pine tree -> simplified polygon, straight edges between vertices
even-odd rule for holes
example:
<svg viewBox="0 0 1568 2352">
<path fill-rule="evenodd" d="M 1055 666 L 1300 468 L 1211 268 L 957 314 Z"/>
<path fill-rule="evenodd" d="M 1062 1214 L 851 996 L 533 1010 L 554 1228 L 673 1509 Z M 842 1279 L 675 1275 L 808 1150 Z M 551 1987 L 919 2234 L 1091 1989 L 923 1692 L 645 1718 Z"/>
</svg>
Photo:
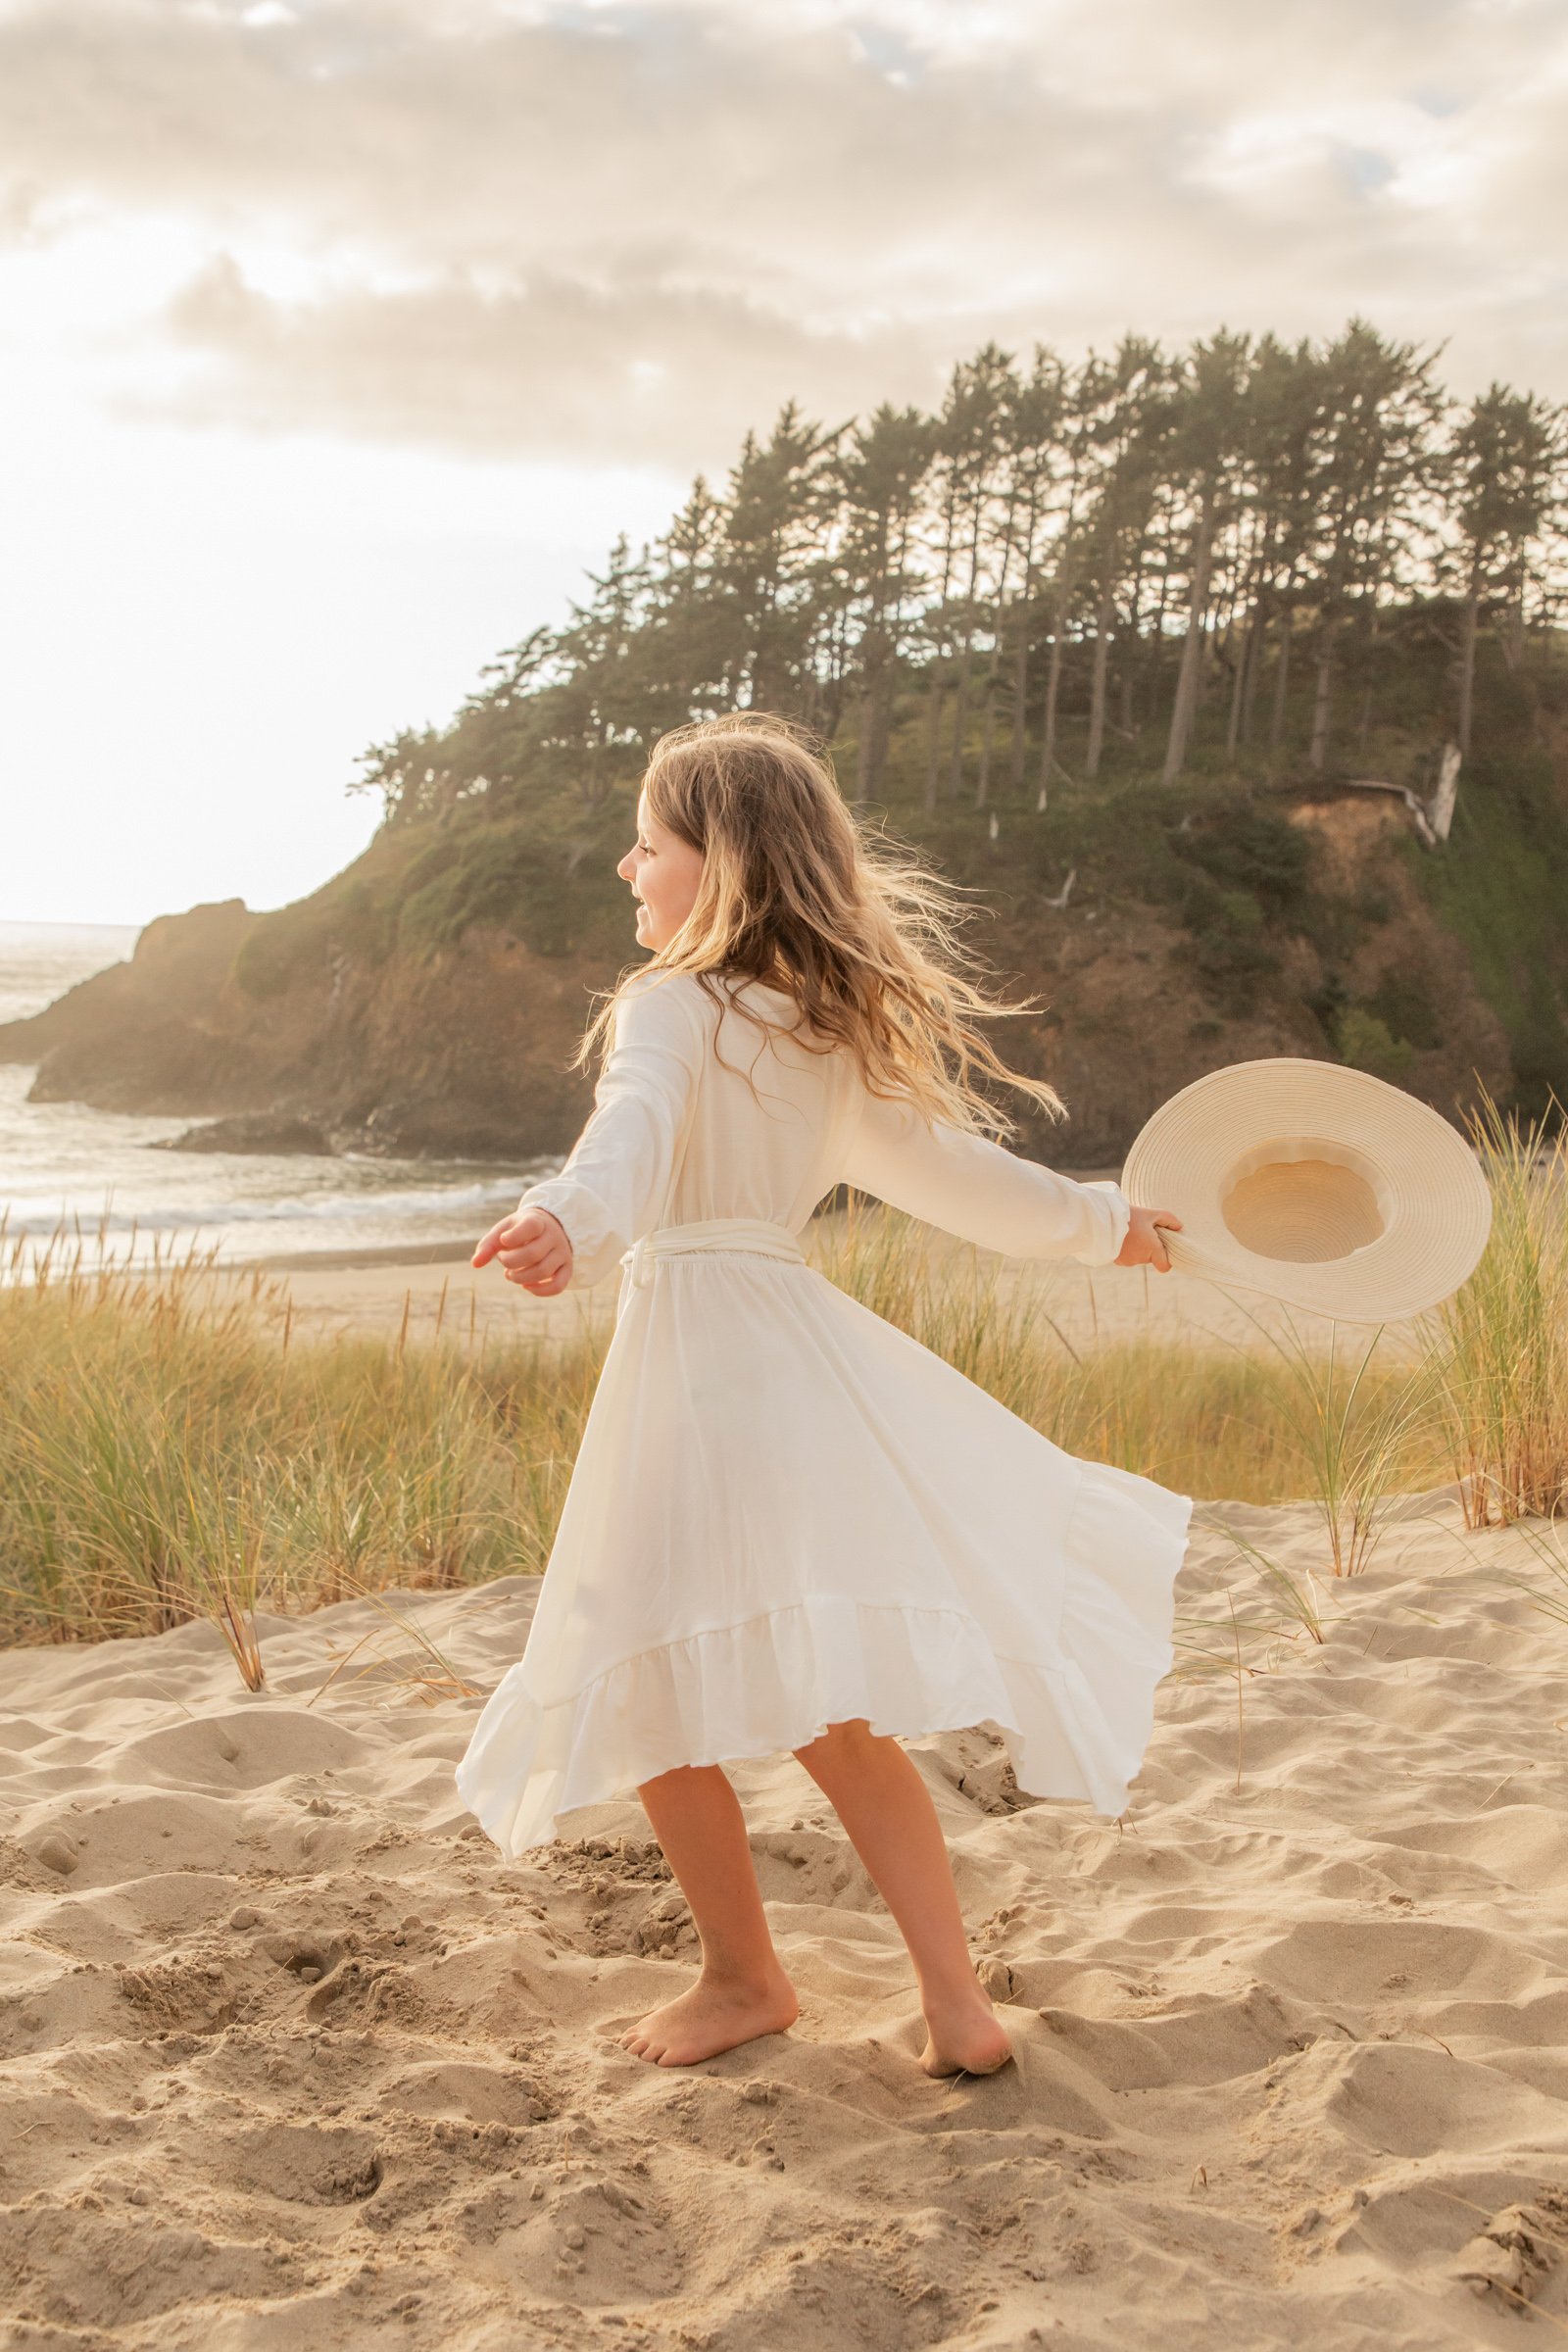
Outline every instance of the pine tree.
<svg viewBox="0 0 1568 2352">
<path fill-rule="evenodd" d="M 844 519 L 841 560 L 857 642 L 858 740 L 855 798 L 860 804 L 880 793 L 887 752 L 894 687 L 903 654 L 903 615 L 917 582 L 910 566 L 911 541 L 922 491 L 934 455 L 934 427 L 912 408 L 897 410 L 884 403 L 863 425 L 855 427 L 837 457 L 836 473 Z"/>
<path fill-rule="evenodd" d="M 1430 377 L 1437 354 L 1419 355 L 1413 345 L 1389 344 L 1365 321 L 1356 318 L 1324 356 L 1320 371 L 1324 392 L 1317 436 L 1318 470 L 1313 505 L 1317 527 L 1313 566 L 1318 614 L 1315 682 L 1308 765 L 1323 770 L 1331 735 L 1334 688 L 1346 626 L 1354 616 L 1365 620 L 1408 533 L 1417 526 L 1419 502 L 1435 481 L 1435 439 L 1445 402 Z"/>
<path fill-rule="evenodd" d="M 1248 419 L 1246 397 L 1250 338 L 1223 330 L 1193 348 L 1178 387 L 1169 439 L 1170 460 L 1191 508 L 1191 540 L 1187 558 L 1188 591 L 1187 625 L 1160 782 L 1169 787 L 1182 772 L 1198 709 L 1215 541 L 1236 494 L 1236 474 L 1244 462 Z"/>
<path fill-rule="evenodd" d="M 1527 582 L 1532 578 L 1532 558 L 1546 532 L 1562 518 L 1561 484 L 1568 445 L 1568 410 L 1552 407 L 1532 394 L 1519 394 L 1495 382 L 1472 402 L 1454 430 L 1447 454 L 1453 518 L 1460 553 L 1463 594 L 1456 735 L 1461 753 L 1471 749 L 1476 650 L 1484 611 L 1503 619 L 1502 644 L 1515 665 L 1521 651 Z"/>
</svg>

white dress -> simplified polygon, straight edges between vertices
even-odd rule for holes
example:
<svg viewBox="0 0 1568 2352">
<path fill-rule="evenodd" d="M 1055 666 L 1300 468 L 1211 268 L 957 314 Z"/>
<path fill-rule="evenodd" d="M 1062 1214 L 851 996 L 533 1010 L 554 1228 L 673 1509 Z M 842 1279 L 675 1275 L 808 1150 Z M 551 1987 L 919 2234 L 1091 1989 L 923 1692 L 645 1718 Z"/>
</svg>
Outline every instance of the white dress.
<svg viewBox="0 0 1568 2352">
<path fill-rule="evenodd" d="M 550 1840 L 559 1815 L 619 1795 L 670 1768 L 764 1755 L 804 1745 L 836 1720 L 868 1717 L 873 1732 L 913 1737 L 989 1722 L 1003 1734 L 1021 1788 L 1119 1814 L 1148 1743 L 1156 1686 L 1170 1666 L 1174 1581 L 1185 1554 L 1192 1501 L 1131 1472 L 1070 1456 L 951 1366 L 804 1263 L 798 1239 L 814 1206 L 841 1181 L 996 1252 L 1107 1264 L 1122 1248 L 1130 1209 L 1116 1185 L 1075 1181 L 866 1089 L 852 1054 L 765 1038 L 727 1002 L 720 1011 L 690 974 L 646 974 L 623 997 L 590 1120 L 561 1172 L 519 1196 L 557 1215 L 573 1247 L 572 1289 L 623 1265 L 616 1317 L 524 1650 L 486 1701 L 455 1777 L 463 1802 L 510 1857 Z M 775 1020 L 798 1019 L 793 1000 L 755 981 L 740 990 Z"/>
</svg>

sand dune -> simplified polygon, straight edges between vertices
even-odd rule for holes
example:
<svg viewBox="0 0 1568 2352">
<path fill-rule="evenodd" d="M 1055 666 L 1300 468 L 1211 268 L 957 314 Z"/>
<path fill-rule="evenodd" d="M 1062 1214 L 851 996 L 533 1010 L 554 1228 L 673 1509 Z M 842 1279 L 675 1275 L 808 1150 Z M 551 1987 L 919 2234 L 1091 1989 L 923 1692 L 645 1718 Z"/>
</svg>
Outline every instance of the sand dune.
<svg viewBox="0 0 1568 2352">
<path fill-rule="evenodd" d="M 1460 1540 L 1450 1499 L 1409 1502 L 1367 1576 L 1327 1594 L 1324 1643 L 1299 1639 L 1244 1687 L 1240 1787 L 1235 1681 L 1166 1681 L 1151 1749 L 1122 1827 L 1074 1804 L 1021 1801 L 986 1729 L 915 1743 L 951 1838 L 976 1953 L 1013 2030 L 1018 2065 L 988 2082 L 928 2082 L 903 1948 L 815 1789 L 789 1757 L 737 1768 L 773 1928 L 803 1995 L 798 2027 L 688 2073 L 650 2069 L 613 2045 L 617 2029 L 688 1977 L 693 1935 L 634 1799 L 573 1817 L 565 1840 L 520 1865 L 505 1863 L 457 1803 L 450 1776 L 481 1698 L 417 1702 L 404 1681 L 428 1659 L 365 1601 L 262 1624 L 268 1689 L 246 1694 L 214 1629 L 0 1657 L 5 1789 L 1 2305 L 7 2344 L 269 2352 L 388 2341 L 494 2352 L 538 2345 L 722 2348 L 1152 2346 L 1470 2347 L 1518 2341 L 1520 2297 L 1557 2332 L 1568 2321 L 1568 1637 L 1494 1572 L 1530 1565 L 1517 1533 Z M 465 1594 L 403 1594 L 396 1604 L 482 1692 L 520 1648 L 535 1589 L 517 1578 Z M 1183 1617 L 1209 1612 L 1236 1560 L 1206 1508 L 1181 1580 Z M 1224 1514 L 1298 1571 L 1319 1554 L 1310 1513 L 1298 1508 Z"/>
</svg>

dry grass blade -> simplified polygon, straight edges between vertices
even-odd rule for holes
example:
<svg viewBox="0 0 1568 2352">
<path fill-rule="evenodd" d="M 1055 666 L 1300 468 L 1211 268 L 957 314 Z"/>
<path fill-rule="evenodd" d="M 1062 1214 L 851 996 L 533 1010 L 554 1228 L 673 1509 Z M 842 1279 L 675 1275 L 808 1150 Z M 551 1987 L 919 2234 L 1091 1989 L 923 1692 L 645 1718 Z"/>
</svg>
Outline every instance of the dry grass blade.
<svg viewBox="0 0 1568 2352">
<path fill-rule="evenodd" d="M 287 1336 L 287 1289 L 218 1269 L 195 1255 L 161 1267 L 68 1272 L 57 1250 L 42 1281 L 0 1288 L 0 1347 L 8 1408 L 0 1417 L 0 1639 L 17 1644 L 161 1631 L 201 1613 L 243 1634 L 235 1662 L 254 1672 L 254 1644 L 244 1636 L 253 1571 L 280 1609 L 302 1612 L 368 1586 L 461 1588 L 499 1574 L 538 1569 L 547 1557 L 603 1349 L 599 1334 L 543 1351 L 535 1343 L 483 1360 L 453 1336 L 401 1350 L 377 1338 Z"/>
<path fill-rule="evenodd" d="M 1504 1524 L 1519 1515 L 1552 1515 L 1568 1503 L 1568 1127 L 1547 1141 L 1548 1114 L 1523 1128 L 1485 1095 L 1469 1123 L 1470 1137 L 1490 1185 L 1494 1212 L 1489 1245 L 1472 1278 L 1426 1323 L 1428 1342 L 1454 1476 L 1459 1480 L 1471 1527 Z"/>
<path fill-rule="evenodd" d="M 1313 1351 L 1287 1312 L 1283 1336 L 1240 1300 L 1241 1310 L 1264 1339 L 1277 1360 L 1281 1407 L 1294 1434 L 1323 1520 L 1334 1575 L 1348 1577 L 1363 1571 L 1372 1556 L 1412 1446 L 1431 1423 L 1438 1390 L 1437 1370 L 1428 1357 L 1378 1382 L 1371 1376 L 1383 1327 L 1378 1325 L 1348 1368 L 1342 1357 L 1340 1328 L 1331 1325 L 1327 1353 Z"/>
<path fill-rule="evenodd" d="M 389 1671 L 395 1661 L 382 1652 L 373 1653 L 350 1679 L 357 1682 L 374 1676 L 378 1694 L 415 1694 L 431 1705 L 446 1697 L 471 1698 L 480 1695 L 480 1690 L 457 1669 L 418 1622 L 396 1609 L 383 1593 L 366 1590 L 360 1593 L 386 1621 L 386 1625 L 370 1627 L 338 1660 L 307 1703 L 311 1705 L 337 1682 L 353 1658 L 368 1644 L 385 1641 L 388 1626 L 428 1664 L 410 1674 Z"/>
<path fill-rule="evenodd" d="M 1511 1537 L 1523 1542 L 1546 1572 L 1547 1582 L 1544 1585 L 1478 1552 L 1473 1544 L 1463 1544 L 1473 1563 L 1483 1576 L 1521 1593 L 1539 1613 L 1560 1624 L 1568 1625 L 1568 1550 L 1559 1522 L 1535 1523 L 1516 1512 L 1507 1523 Z"/>
<path fill-rule="evenodd" d="M 1308 1567 L 1303 1584 L 1222 1518 L 1215 1523 L 1239 1555 L 1254 1570 L 1261 1582 L 1279 1597 L 1289 1618 L 1303 1628 L 1314 1642 L 1321 1643 L 1324 1640 L 1318 1583 Z"/>
<path fill-rule="evenodd" d="M 263 1518 L 246 1473 L 235 1476 L 224 1462 L 197 1459 L 188 1444 L 181 1456 L 184 1518 L 173 1539 L 180 1582 L 190 1612 L 204 1614 L 219 1627 L 247 1688 L 258 1691 L 266 1682 L 256 1619 L 262 1580 Z"/>
</svg>

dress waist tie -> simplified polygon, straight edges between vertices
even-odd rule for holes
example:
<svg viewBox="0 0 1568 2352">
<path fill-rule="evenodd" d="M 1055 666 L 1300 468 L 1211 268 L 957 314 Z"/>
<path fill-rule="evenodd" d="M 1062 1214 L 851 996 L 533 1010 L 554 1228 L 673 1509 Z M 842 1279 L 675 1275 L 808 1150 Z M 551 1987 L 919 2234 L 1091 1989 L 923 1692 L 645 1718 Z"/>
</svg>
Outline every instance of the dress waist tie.
<svg viewBox="0 0 1568 2352">
<path fill-rule="evenodd" d="M 782 1224 L 760 1219 L 735 1217 L 708 1219 L 655 1228 L 640 1236 L 618 1261 L 635 1289 L 652 1285 L 658 1257 L 699 1251 L 738 1251 L 806 1263 L 806 1254 L 794 1234 Z"/>
</svg>

